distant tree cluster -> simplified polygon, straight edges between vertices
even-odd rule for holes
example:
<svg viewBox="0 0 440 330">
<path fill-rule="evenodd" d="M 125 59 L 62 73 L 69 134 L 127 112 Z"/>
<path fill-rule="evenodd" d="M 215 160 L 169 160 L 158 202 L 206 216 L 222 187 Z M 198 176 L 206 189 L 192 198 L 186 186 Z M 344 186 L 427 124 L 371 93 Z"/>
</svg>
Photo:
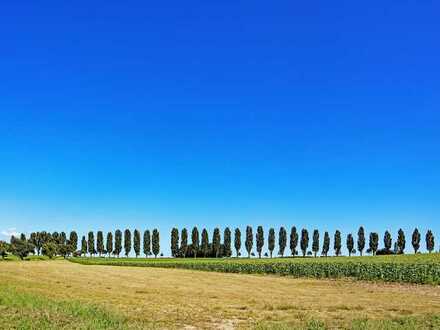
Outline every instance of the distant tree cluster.
<svg viewBox="0 0 440 330">
<path fill-rule="evenodd" d="M 188 231 L 185 227 L 180 234 L 178 228 L 173 228 L 171 232 L 171 253 L 173 257 L 180 258 L 215 258 L 232 256 L 231 237 L 231 231 L 228 227 L 224 230 L 223 243 L 221 243 L 220 228 L 214 228 L 212 239 L 210 243 L 207 229 L 202 229 L 201 241 L 199 241 L 199 229 L 195 226 L 191 231 L 191 242 L 188 244 Z M 397 234 L 397 240 L 393 249 L 391 232 L 386 231 L 383 238 L 384 248 L 379 250 L 379 234 L 375 232 L 370 233 L 367 241 L 364 227 L 360 227 L 357 234 L 357 241 L 351 232 L 346 237 L 344 243 L 350 257 L 358 252 L 362 256 L 365 250 L 368 254 L 376 255 L 391 254 L 404 254 L 406 247 L 406 240 L 404 231 L 400 229 Z M 325 231 L 321 248 L 320 234 L 318 230 L 314 230 L 310 241 L 308 229 L 302 229 L 299 235 L 297 229 L 294 225 L 290 232 L 289 248 L 291 256 L 297 256 L 299 250 L 303 257 L 311 255 L 317 257 L 321 250 L 321 256 L 327 257 L 330 251 L 331 241 L 329 233 Z M 265 244 L 265 234 L 262 226 L 258 226 L 254 238 L 252 226 L 247 226 L 244 239 L 244 246 L 248 257 L 253 256 L 254 242 L 258 258 L 262 257 Z M 267 251 L 264 255 L 272 258 L 276 247 L 276 233 L 274 228 L 270 228 L 267 237 Z M 285 228 L 281 227 L 278 234 L 278 256 L 284 257 L 287 245 L 287 232 Z M 333 251 L 335 256 L 342 255 L 343 240 L 341 231 L 336 230 L 333 239 Z M 234 232 L 234 247 L 236 257 L 241 256 L 242 238 L 240 229 L 236 228 Z M 412 243 L 415 253 L 419 252 L 421 236 L 417 228 L 412 234 Z M 426 235 L 426 246 L 428 251 L 432 252 L 435 246 L 433 233 L 429 230 Z M 311 252 L 309 249 L 311 243 Z"/>
</svg>

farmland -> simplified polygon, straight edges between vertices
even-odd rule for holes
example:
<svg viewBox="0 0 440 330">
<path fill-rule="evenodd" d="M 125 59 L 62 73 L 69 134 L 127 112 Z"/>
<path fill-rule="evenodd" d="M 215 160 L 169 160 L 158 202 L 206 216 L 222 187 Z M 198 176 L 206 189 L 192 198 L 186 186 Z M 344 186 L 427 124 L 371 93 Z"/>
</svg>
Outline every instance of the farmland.
<svg viewBox="0 0 440 330">
<path fill-rule="evenodd" d="M 272 329 L 303 328 L 317 329 L 341 327 L 352 329 L 413 329 L 438 328 L 440 324 L 440 286 L 357 281 L 342 279 L 337 280 L 282 277 L 195 271 L 194 270 L 94 265 L 87 266 L 62 260 L 46 261 L 0 261 L 0 323 L 8 328 L 27 329 L 37 328 L 96 329 L 191 328 L 249 328 Z M 171 261 L 161 260 L 165 265 Z"/>
<path fill-rule="evenodd" d="M 87 265 L 103 265 L 149 267 L 173 268 L 231 273 L 260 274 L 274 274 L 295 277 L 332 278 L 352 278 L 362 280 L 411 283 L 440 285 L 440 254 L 419 254 L 414 255 L 379 256 L 369 257 L 309 258 L 277 258 L 271 259 L 267 258 L 259 259 L 236 258 L 220 259 L 172 259 L 116 258 L 72 258 L 71 261 Z"/>
</svg>

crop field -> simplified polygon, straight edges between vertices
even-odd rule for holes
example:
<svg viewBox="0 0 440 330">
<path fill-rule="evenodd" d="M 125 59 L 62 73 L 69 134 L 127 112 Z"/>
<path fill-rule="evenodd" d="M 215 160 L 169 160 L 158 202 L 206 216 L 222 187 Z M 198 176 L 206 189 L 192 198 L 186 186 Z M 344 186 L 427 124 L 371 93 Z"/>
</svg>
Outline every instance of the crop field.
<svg viewBox="0 0 440 330">
<path fill-rule="evenodd" d="M 73 258 L 72 261 L 83 264 L 149 267 L 174 268 L 232 273 L 261 274 L 274 274 L 295 277 L 330 278 L 351 278 L 363 280 L 426 284 L 440 285 L 440 254 L 419 254 L 417 255 L 380 256 L 371 257 L 307 258 L 248 259 L 244 258 L 214 259 L 170 259 L 116 258 Z"/>
<path fill-rule="evenodd" d="M 63 260 L 36 260 L 32 261 L 0 261 L 0 329 L 200 329 L 245 329 L 249 328 L 266 329 L 332 329 L 336 328 L 357 329 L 435 329 L 440 327 L 440 287 L 436 285 L 421 285 L 363 281 L 302 278 L 283 276 L 226 273 L 152 267 L 114 267 L 103 265 L 84 265 Z M 238 263 L 264 265 L 274 262 L 269 260 L 212 261 L 208 260 L 178 260 L 178 264 L 218 264 L 233 265 Z M 142 264 L 170 266 L 173 260 L 128 260 L 118 261 Z M 399 262 L 435 263 L 437 256 L 428 256 L 431 261 L 408 257 L 400 257 Z M 117 262 L 112 259 L 76 259 L 74 260 L 91 263 Z M 294 260 L 298 264 L 307 264 L 310 260 Z M 291 262 L 283 260 L 274 260 L 280 264 Z M 381 264 L 379 256 L 375 263 Z"/>
</svg>

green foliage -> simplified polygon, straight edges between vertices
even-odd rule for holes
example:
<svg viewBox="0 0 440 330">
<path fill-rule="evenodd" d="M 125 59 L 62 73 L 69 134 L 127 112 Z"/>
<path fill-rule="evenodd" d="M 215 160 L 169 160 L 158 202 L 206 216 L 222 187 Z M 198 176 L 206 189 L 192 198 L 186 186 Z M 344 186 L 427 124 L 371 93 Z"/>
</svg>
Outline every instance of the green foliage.
<svg viewBox="0 0 440 330">
<path fill-rule="evenodd" d="M 239 228 L 237 228 L 235 229 L 234 238 L 234 247 L 236 251 L 236 256 L 238 257 L 240 255 L 241 243 L 241 232 Z"/>
<path fill-rule="evenodd" d="M 8 254 L 8 250 L 9 252 L 10 248 L 9 244 L 3 241 L 0 241 L 0 255 L 2 258 L 3 260 Z"/>
<path fill-rule="evenodd" d="M 61 232 L 59 236 L 59 239 L 58 244 L 61 244 L 62 245 L 66 244 L 67 240 L 66 234 L 65 232 Z"/>
<path fill-rule="evenodd" d="M 113 236 L 112 232 L 108 232 L 107 234 L 106 241 L 106 251 L 109 257 L 113 251 Z"/>
<path fill-rule="evenodd" d="M 279 250 L 279 254 L 282 258 L 284 256 L 285 250 L 287 243 L 287 233 L 285 228 L 284 227 L 280 227 L 278 239 Z"/>
<path fill-rule="evenodd" d="M 268 243 L 268 247 L 270 254 L 270 258 L 272 258 L 274 247 L 275 249 L 275 230 L 272 228 L 269 229 Z"/>
<path fill-rule="evenodd" d="M 429 252 L 430 254 L 435 248 L 435 241 L 433 233 L 431 230 L 428 230 L 426 236 L 426 248 Z"/>
<path fill-rule="evenodd" d="M 140 231 L 136 229 L 134 230 L 133 239 L 133 246 L 136 257 L 138 257 L 140 254 L 141 246 L 141 242 Z"/>
<path fill-rule="evenodd" d="M 150 232 L 149 230 L 145 230 L 143 236 L 143 251 L 144 255 L 148 258 L 151 254 L 151 237 Z M 178 238 L 178 231 L 177 233 L 177 240 Z M 178 242 L 177 243 L 178 245 Z"/>
<path fill-rule="evenodd" d="M 185 258 L 187 253 L 188 247 L 188 232 L 186 228 L 183 228 L 181 234 L 181 239 L 180 252 L 183 256 Z"/>
<path fill-rule="evenodd" d="M 324 235 L 323 243 L 323 247 L 322 254 L 323 255 L 326 257 L 328 256 L 328 253 L 330 249 L 330 237 L 328 232 L 326 231 Z"/>
<path fill-rule="evenodd" d="M 251 226 L 247 226 L 246 231 L 246 235 L 245 246 L 248 253 L 248 257 L 250 258 L 251 253 L 253 246 L 253 233 L 252 228 Z"/>
<path fill-rule="evenodd" d="M 102 231 L 98 231 L 97 234 L 97 251 L 100 257 L 104 252 L 105 250 L 104 246 L 104 242 L 103 233 Z"/>
<path fill-rule="evenodd" d="M 77 231 L 71 231 L 69 237 L 70 252 L 72 253 L 76 251 L 78 247 L 78 236 L 76 232 Z"/>
<path fill-rule="evenodd" d="M 314 230 L 313 235 L 312 248 L 312 252 L 313 251 L 315 258 L 318 252 L 320 247 L 319 246 L 319 232 L 318 230 Z"/>
<path fill-rule="evenodd" d="M 386 231 L 384 235 L 384 246 L 386 251 L 390 251 L 392 246 L 392 239 L 391 235 L 389 231 Z"/>
<path fill-rule="evenodd" d="M 209 252 L 209 238 L 208 231 L 205 229 L 202 230 L 201 241 L 201 251 L 204 257 L 206 258 Z"/>
<path fill-rule="evenodd" d="M 370 232 L 369 243 L 369 249 L 373 255 L 376 255 L 376 253 L 378 249 L 379 239 L 379 235 L 376 233 L 372 232 L 371 234 Z"/>
<path fill-rule="evenodd" d="M 417 253 L 419 251 L 420 247 L 421 236 L 419 230 L 416 228 L 413 233 L 412 236 L 412 245 L 415 253 Z"/>
<path fill-rule="evenodd" d="M 131 238 L 131 231 L 128 229 L 127 228 L 124 232 L 124 249 L 126 257 L 130 254 L 132 245 Z"/>
<path fill-rule="evenodd" d="M 342 244 L 341 232 L 338 230 L 336 230 L 334 238 L 334 245 L 335 255 L 338 256 L 341 254 Z"/>
<path fill-rule="evenodd" d="M 224 231 L 224 255 L 227 257 L 231 257 L 232 253 L 231 242 L 231 230 L 227 227 Z"/>
<path fill-rule="evenodd" d="M 82 236 L 81 245 L 81 254 L 85 256 L 87 253 L 87 244 L 86 237 L 84 236 Z"/>
<path fill-rule="evenodd" d="M 179 233 L 177 228 L 173 228 L 171 232 L 171 241 L 170 239 L 171 245 L 171 253 L 172 257 L 176 257 L 178 255 L 179 247 Z M 145 246 L 145 243 L 144 244 Z"/>
<path fill-rule="evenodd" d="M 264 245 L 264 232 L 262 226 L 258 226 L 257 228 L 256 239 L 256 247 L 259 258 L 261 258 L 262 249 Z"/>
<path fill-rule="evenodd" d="M 219 228 L 215 228 L 213 233 L 212 248 L 214 252 L 216 258 L 218 258 L 219 257 L 221 241 L 220 232 Z"/>
<path fill-rule="evenodd" d="M 406 240 L 404 232 L 402 229 L 399 229 L 398 233 L 398 237 L 397 244 L 398 249 L 397 253 L 402 254 L 403 254 L 406 246 Z"/>
<path fill-rule="evenodd" d="M 301 248 L 303 255 L 304 258 L 306 255 L 309 243 L 309 235 L 307 230 L 306 229 L 302 229 L 301 236 Z"/>
<path fill-rule="evenodd" d="M 349 234 L 347 237 L 347 242 L 346 240 L 347 249 L 350 257 L 353 254 L 354 250 L 354 239 L 352 234 Z"/>
<path fill-rule="evenodd" d="M 91 230 L 88 234 L 88 242 L 87 240 L 88 246 L 88 253 L 91 255 L 97 254 L 96 253 L 94 237 L 94 234 Z"/>
<path fill-rule="evenodd" d="M 160 242 L 159 231 L 156 229 L 154 229 L 152 235 L 152 251 L 155 257 L 156 259 L 157 257 L 157 256 L 160 252 Z"/>
<path fill-rule="evenodd" d="M 119 229 L 115 231 L 115 243 L 114 256 L 115 254 L 118 258 L 122 250 L 122 233 Z"/>
<path fill-rule="evenodd" d="M 195 259 L 197 256 L 197 254 L 199 250 L 199 232 L 197 227 L 194 227 L 192 231 L 191 240 L 192 238 L 192 246 L 193 252 Z"/>
<path fill-rule="evenodd" d="M 30 254 L 30 253 L 34 253 L 35 248 L 33 244 L 27 241 L 25 236 L 21 235 L 20 239 L 16 238 L 12 235 L 9 247 L 9 251 L 15 256 L 16 256 L 22 260 Z"/>
<path fill-rule="evenodd" d="M 357 244 L 358 250 L 361 256 L 363 255 L 363 251 L 365 248 L 366 242 L 365 235 L 365 231 L 363 227 L 362 226 L 359 228 L 358 235 L 358 239 Z"/>
<path fill-rule="evenodd" d="M 291 254 L 292 256 L 296 256 L 297 252 L 296 251 L 298 244 L 298 239 L 299 239 L 296 227 L 294 225 L 291 229 L 290 240 L 290 246 Z"/>
</svg>

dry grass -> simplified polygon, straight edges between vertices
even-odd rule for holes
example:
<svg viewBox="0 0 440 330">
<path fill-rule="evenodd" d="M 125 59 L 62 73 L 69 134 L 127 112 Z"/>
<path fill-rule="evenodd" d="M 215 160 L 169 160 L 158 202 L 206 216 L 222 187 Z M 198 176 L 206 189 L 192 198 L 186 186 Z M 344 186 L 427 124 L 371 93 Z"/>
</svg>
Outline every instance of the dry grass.
<svg viewBox="0 0 440 330">
<path fill-rule="evenodd" d="M 321 320 L 330 327 L 348 327 L 355 319 L 390 319 L 409 316 L 440 315 L 440 287 L 393 284 L 379 284 L 341 280 L 323 280 L 299 279 L 271 276 L 213 273 L 172 269 L 95 266 L 85 266 L 64 261 L 42 261 L 38 262 L 0 262 L 0 283 L 11 285 L 23 291 L 58 300 L 73 300 L 96 304 L 110 310 L 116 311 L 138 324 L 147 324 L 161 328 L 166 327 L 228 328 L 237 327 L 251 327 L 257 324 L 268 324 L 273 322 L 292 326 L 305 324 L 310 319 Z"/>
</svg>

